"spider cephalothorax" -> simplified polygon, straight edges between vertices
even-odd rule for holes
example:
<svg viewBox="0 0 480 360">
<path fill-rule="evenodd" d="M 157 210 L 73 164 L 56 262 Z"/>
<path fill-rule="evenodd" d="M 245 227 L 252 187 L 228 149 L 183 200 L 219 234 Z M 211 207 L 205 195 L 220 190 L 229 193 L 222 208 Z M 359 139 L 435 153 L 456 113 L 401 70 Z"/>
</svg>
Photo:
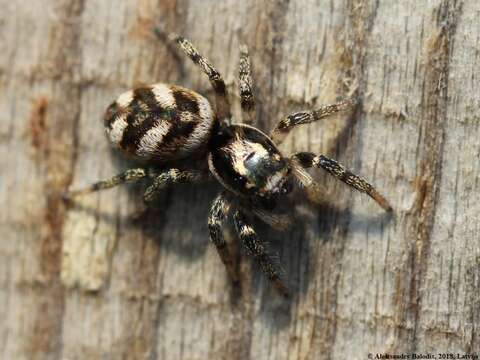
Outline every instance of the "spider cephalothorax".
<svg viewBox="0 0 480 360">
<path fill-rule="evenodd" d="M 209 168 L 220 183 L 233 193 L 239 195 L 268 197 L 279 194 L 286 194 L 291 190 L 290 181 L 290 163 L 288 159 L 284 158 L 270 138 L 258 129 L 248 125 L 241 124 L 228 126 L 218 132 L 212 139 L 209 156 Z"/>
<path fill-rule="evenodd" d="M 281 217 L 271 212 L 276 197 L 286 196 L 292 189 L 294 178 L 307 190 L 315 189 L 317 184 L 304 169 L 311 167 L 320 167 L 355 189 L 367 194 L 386 210 L 391 210 L 390 205 L 368 182 L 346 169 L 335 161 L 324 156 L 303 152 L 284 157 L 277 146 L 294 126 L 316 121 L 343 110 L 351 109 L 355 102 L 348 100 L 314 110 L 294 113 L 282 119 L 268 135 L 250 125 L 255 120 L 255 105 L 252 93 L 252 82 L 249 56 L 245 46 L 240 49 L 240 84 L 241 106 L 244 117 L 244 124 L 231 124 L 230 107 L 224 82 L 218 71 L 184 38 L 170 34 L 169 39 L 177 43 L 185 53 L 208 77 L 215 92 L 216 101 L 215 112 L 205 97 L 189 89 L 161 83 L 137 88 L 122 94 L 108 108 L 104 117 L 105 132 L 112 145 L 131 157 L 135 158 L 148 165 L 134 169 L 130 169 L 110 179 L 98 182 L 83 190 L 70 192 L 69 197 L 112 187 L 122 183 L 147 178 L 151 178 L 151 184 L 145 191 L 144 200 L 148 203 L 155 199 L 155 195 L 166 186 L 175 183 L 215 179 L 225 188 L 213 202 L 208 220 L 210 237 L 231 276 L 236 279 L 232 258 L 222 234 L 222 226 L 229 212 L 233 209 L 233 219 L 240 238 L 247 249 L 255 258 L 264 272 L 282 294 L 287 294 L 287 290 L 280 278 L 279 273 L 251 224 L 251 216 L 256 216 L 273 226 L 283 228 L 286 223 Z M 208 166 L 208 173 L 206 164 L 198 169 L 171 168 L 169 164 L 200 155 Z M 162 38 L 166 35 L 157 29 L 157 35 Z M 241 201 L 231 202 L 237 196 Z M 310 194 L 320 194 L 310 190 Z"/>
</svg>

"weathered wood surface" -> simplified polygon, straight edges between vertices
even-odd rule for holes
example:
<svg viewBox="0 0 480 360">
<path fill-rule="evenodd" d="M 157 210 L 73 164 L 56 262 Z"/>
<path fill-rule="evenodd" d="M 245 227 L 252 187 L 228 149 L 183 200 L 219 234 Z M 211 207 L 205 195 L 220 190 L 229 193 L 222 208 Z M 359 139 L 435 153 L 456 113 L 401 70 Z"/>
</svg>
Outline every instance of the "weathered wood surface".
<svg viewBox="0 0 480 360">
<path fill-rule="evenodd" d="M 475 0 L 411 0 L 191 1 L 142 0 L 102 1 L 68 0 L 23 1 L 0 0 L 0 200 L 2 204 L 0 254 L 0 357 L 4 359 L 208 359 L 366 359 L 368 353 L 457 352 L 480 352 L 480 256 L 479 105 L 480 3 Z M 217 185 L 184 187 L 167 191 L 147 221 L 134 221 L 132 217 L 141 206 L 141 186 L 126 186 L 85 197 L 74 208 L 66 209 L 58 194 L 69 186 L 80 187 L 118 172 L 129 165 L 109 150 L 100 120 L 105 108 L 117 94 L 139 83 L 174 82 L 209 94 L 208 82 L 186 58 L 181 68 L 167 46 L 151 37 L 150 28 L 159 19 L 167 28 L 188 36 L 219 68 L 235 95 L 239 42 L 248 43 L 252 57 L 259 110 L 258 126 L 269 129 L 282 114 L 326 103 L 357 91 L 364 100 L 351 116 L 341 116 L 298 129 L 282 146 L 283 151 L 311 150 L 333 156 L 373 181 L 385 193 L 396 210 L 391 220 L 372 201 L 319 172 L 313 172 L 326 186 L 325 204 L 314 211 L 303 204 L 298 206 L 298 223 L 289 232 L 279 233 L 262 226 L 260 232 L 280 254 L 294 296 L 289 302 L 280 299 L 246 257 L 242 257 L 242 290 L 234 292 L 215 250 L 208 243 L 206 220 L 209 204 L 218 189 Z"/>
</svg>

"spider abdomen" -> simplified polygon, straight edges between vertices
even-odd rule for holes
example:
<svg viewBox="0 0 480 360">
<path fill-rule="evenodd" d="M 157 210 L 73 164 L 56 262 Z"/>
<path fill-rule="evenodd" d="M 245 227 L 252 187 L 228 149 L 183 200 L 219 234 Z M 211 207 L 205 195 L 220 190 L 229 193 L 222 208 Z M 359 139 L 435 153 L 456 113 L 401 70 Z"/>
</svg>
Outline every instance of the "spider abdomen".
<svg viewBox="0 0 480 360">
<path fill-rule="evenodd" d="M 108 137 L 113 146 L 120 149 L 128 155 L 145 160 L 169 161 L 184 158 L 204 148 L 210 138 L 215 119 L 215 115 L 207 99 L 197 93 L 183 87 L 161 83 L 149 86 L 145 86 L 123 93 L 108 108 L 104 118 L 105 129 Z"/>
</svg>

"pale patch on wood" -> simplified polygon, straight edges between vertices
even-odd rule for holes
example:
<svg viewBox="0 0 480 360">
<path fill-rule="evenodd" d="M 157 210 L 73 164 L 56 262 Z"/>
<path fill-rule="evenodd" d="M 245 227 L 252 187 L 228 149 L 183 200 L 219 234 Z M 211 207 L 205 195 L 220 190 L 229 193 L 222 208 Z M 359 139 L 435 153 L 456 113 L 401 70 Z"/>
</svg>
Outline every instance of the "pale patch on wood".
<svg viewBox="0 0 480 360">
<path fill-rule="evenodd" d="M 61 281 L 64 285 L 70 288 L 77 287 L 86 291 L 97 291 L 101 290 L 108 278 L 110 269 L 110 263 L 113 249 L 115 245 L 115 227 L 109 225 L 105 222 L 99 223 L 93 214 L 87 214 L 82 211 L 70 211 L 66 219 L 64 229 L 64 240 L 62 254 Z"/>
</svg>

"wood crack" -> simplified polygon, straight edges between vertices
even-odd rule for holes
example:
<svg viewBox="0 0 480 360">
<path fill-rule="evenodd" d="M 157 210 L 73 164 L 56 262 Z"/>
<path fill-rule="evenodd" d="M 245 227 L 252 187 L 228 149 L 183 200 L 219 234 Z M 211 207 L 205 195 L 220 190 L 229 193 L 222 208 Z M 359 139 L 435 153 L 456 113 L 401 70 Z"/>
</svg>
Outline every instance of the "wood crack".
<svg viewBox="0 0 480 360">
<path fill-rule="evenodd" d="M 43 229 L 41 230 L 39 264 L 43 285 L 43 289 L 38 298 L 36 307 L 32 312 L 34 320 L 27 347 L 30 353 L 39 355 L 51 354 L 56 358 L 62 357 L 62 325 L 65 302 L 63 286 L 60 279 L 62 251 L 62 233 L 66 210 L 60 194 L 67 188 L 72 179 L 78 141 L 76 137 L 80 111 L 80 89 L 69 86 L 69 79 L 73 78 L 77 67 L 75 62 L 80 56 L 79 36 L 81 30 L 80 21 L 84 7 L 84 0 L 58 2 L 58 22 L 51 28 L 50 63 L 59 74 L 61 87 L 69 90 L 56 92 L 59 98 L 44 100 L 45 108 L 41 113 L 44 120 L 38 130 L 41 134 L 34 132 L 33 144 L 41 148 L 43 156 L 39 158 L 46 173 L 44 188 L 46 203 Z M 73 141 L 63 140 L 71 138 L 73 133 Z M 73 62 L 66 61 L 73 58 Z"/>
<path fill-rule="evenodd" d="M 418 335 L 422 305 L 422 298 L 421 293 L 424 283 L 430 249 L 431 235 L 437 206 L 442 175 L 442 165 L 446 122 L 447 118 L 449 68 L 457 23 L 461 12 L 461 6 L 455 1 L 443 0 L 438 10 L 437 17 L 438 33 L 428 40 L 426 57 L 423 107 L 424 111 L 418 161 L 420 165 L 418 172 L 419 184 L 416 206 L 412 211 L 411 239 L 413 240 L 410 250 L 411 261 L 410 282 L 408 296 L 408 307 L 405 308 L 404 321 L 410 318 L 414 325 L 411 342 L 411 351 L 422 350 L 417 348 Z"/>
</svg>

